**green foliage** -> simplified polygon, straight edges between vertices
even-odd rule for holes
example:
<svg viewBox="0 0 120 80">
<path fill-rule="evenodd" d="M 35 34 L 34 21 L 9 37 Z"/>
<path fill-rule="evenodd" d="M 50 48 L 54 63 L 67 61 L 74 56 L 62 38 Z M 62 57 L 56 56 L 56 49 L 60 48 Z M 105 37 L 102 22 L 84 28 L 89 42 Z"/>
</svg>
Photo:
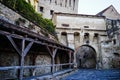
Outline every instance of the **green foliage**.
<svg viewBox="0 0 120 80">
<path fill-rule="evenodd" d="M 43 18 L 41 14 L 39 14 L 36 12 L 35 11 L 32 5 L 28 3 L 24 0 L 0 0 L 0 2 L 4 4 L 10 8 L 16 11 L 18 11 L 18 13 L 19 13 L 29 20 L 34 22 L 43 28 L 49 30 L 47 31 L 53 34 L 55 33 L 55 28 L 51 20 L 45 19 Z"/>
</svg>

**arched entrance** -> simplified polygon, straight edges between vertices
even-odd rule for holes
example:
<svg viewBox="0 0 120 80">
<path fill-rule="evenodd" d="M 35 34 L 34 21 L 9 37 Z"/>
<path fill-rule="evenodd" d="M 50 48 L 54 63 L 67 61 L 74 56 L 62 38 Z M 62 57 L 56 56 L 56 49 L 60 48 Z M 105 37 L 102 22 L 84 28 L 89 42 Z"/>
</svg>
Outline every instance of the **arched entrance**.
<svg viewBox="0 0 120 80">
<path fill-rule="evenodd" d="M 89 45 L 83 45 L 79 47 L 76 52 L 76 59 L 78 68 L 96 68 L 96 52 L 94 48 Z"/>
</svg>

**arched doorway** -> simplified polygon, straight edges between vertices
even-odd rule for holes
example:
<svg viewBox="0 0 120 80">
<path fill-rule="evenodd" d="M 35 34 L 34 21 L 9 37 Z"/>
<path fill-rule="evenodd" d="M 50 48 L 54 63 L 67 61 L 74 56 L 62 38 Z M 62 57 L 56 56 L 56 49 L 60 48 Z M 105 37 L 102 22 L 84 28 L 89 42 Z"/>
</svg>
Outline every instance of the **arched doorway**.
<svg viewBox="0 0 120 80">
<path fill-rule="evenodd" d="M 83 45 L 79 47 L 76 51 L 76 59 L 78 68 L 96 68 L 96 52 L 94 48 L 89 45 Z"/>
</svg>

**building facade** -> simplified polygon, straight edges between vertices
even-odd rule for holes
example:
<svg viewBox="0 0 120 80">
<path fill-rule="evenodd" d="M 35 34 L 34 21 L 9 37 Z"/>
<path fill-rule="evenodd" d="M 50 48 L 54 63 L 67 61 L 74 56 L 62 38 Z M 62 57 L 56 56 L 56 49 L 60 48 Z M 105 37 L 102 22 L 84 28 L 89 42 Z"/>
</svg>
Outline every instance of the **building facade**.
<svg viewBox="0 0 120 80">
<path fill-rule="evenodd" d="M 105 41 L 101 44 L 102 52 L 102 53 L 104 57 L 101 59 L 103 59 L 102 61 L 102 65 L 103 63 L 105 68 L 111 68 L 109 67 L 115 68 L 119 68 L 120 66 L 120 15 L 115 8 L 111 5 L 112 6 L 110 6 L 97 14 L 99 16 L 105 16 L 106 18 L 106 28 L 107 34 L 109 39 L 106 41 Z M 105 62 L 106 61 L 108 62 Z"/>
<path fill-rule="evenodd" d="M 77 15 L 78 11 L 78 1 L 80 0 L 38 0 L 38 3 L 37 12 L 41 13 L 45 19 L 46 18 L 51 19 L 54 12 L 58 12 L 71 13 L 76 13 Z"/>
<path fill-rule="evenodd" d="M 76 61 L 78 67 L 85 68 L 101 68 L 105 69 L 114 68 L 119 68 L 120 66 L 120 15 L 112 5 L 100 12 L 96 15 L 88 15 L 64 13 L 55 13 L 53 17 L 53 23 L 54 23 L 56 27 L 56 31 L 58 36 L 58 40 L 65 45 L 75 49 L 76 53 L 75 57 Z"/>
<path fill-rule="evenodd" d="M 90 49 L 95 51 L 95 61 L 92 60 L 94 58 L 90 59 L 92 61 L 89 63 L 95 62 L 95 63 L 93 63 L 95 68 L 99 66 L 100 66 L 100 64 L 96 64 L 97 61 L 97 63 L 100 61 L 101 57 L 100 45 L 99 45 L 102 41 L 107 40 L 106 29 L 106 24 L 105 17 L 98 16 L 94 15 L 86 15 L 76 14 L 60 13 L 55 13 L 53 19 L 53 21 L 56 26 L 56 30 L 58 37 L 59 41 L 65 45 L 70 47 L 76 50 L 76 55 L 80 56 L 77 58 L 83 58 L 82 53 L 83 50 L 83 56 L 86 48 L 86 51 L 87 49 L 89 50 L 87 51 L 86 52 L 86 54 L 90 54 L 90 55 L 92 54 L 88 53 Z M 84 66 L 82 67 L 86 67 L 90 68 L 94 66 L 92 65 L 88 65 L 88 62 L 87 62 L 83 64 Z M 78 63 L 80 63 L 79 61 Z"/>
<path fill-rule="evenodd" d="M 38 8 L 37 10 L 38 7 L 38 0 L 26 0 L 26 2 L 30 3 L 37 12 Z"/>
<path fill-rule="evenodd" d="M 52 19 L 54 24 L 56 27 L 56 31 L 58 36 L 58 40 L 63 44 L 70 47 L 71 48 L 75 49 L 76 53 L 78 53 L 77 56 L 79 56 L 77 61 L 79 67 L 80 66 L 88 68 L 112 68 L 119 67 L 120 65 L 120 15 L 117 11 L 112 5 L 95 15 L 84 15 L 77 14 L 78 10 L 78 2 L 79 0 L 38 0 L 37 10 L 36 11 L 42 14 L 44 18 Z M 87 55 L 86 59 L 83 59 L 85 54 L 89 55 L 89 57 Z M 94 55 L 95 59 L 93 59 L 90 55 Z M 93 53 L 95 54 L 90 54 Z M 89 65 L 92 64 L 94 65 Z M 76 58 L 77 60 L 77 57 Z M 115 62 L 117 63 L 114 63 Z M 84 64 L 81 64 L 82 63 Z"/>
</svg>

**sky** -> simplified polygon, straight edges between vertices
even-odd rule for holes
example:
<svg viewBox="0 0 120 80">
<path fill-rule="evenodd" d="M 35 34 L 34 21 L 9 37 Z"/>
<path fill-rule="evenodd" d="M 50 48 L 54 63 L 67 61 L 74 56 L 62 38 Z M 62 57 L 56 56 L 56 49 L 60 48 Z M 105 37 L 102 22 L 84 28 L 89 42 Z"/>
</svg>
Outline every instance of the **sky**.
<svg viewBox="0 0 120 80">
<path fill-rule="evenodd" d="M 120 0 L 79 0 L 79 6 L 78 13 L 81 14 L 87 14 L 94 15 L 98 13 L 111 5 L 113 5 L 118 12 L 120 13 Z"/>
</svg>

